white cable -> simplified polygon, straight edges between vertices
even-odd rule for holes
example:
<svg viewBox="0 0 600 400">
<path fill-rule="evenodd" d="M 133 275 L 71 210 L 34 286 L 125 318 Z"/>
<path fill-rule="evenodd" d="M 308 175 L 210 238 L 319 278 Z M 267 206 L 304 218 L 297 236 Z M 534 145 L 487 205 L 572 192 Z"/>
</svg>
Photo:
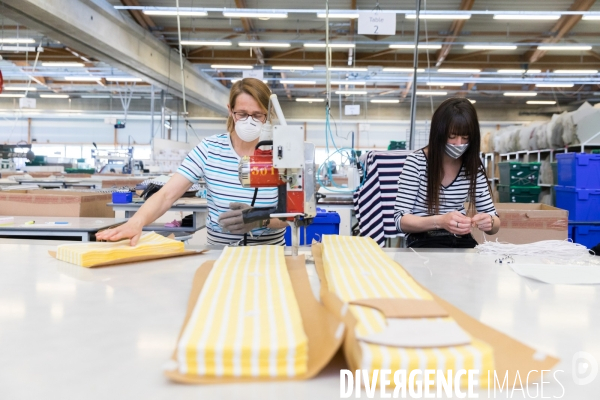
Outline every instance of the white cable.
<svg viewBox="0 0 600 400">
<path fill-rule="evenodd" d="M 185 90 L 185 80 L 184 67 L 182 50 L 181 37 L 180 15 L 179 10 L 179 0 L 176 0 L 177 16 L 177 26 L 178 32 L 179 48 L 180 68 L 181 78 L 182 96 L 184 113 L 187 117 L 186 97 Z"/>
<path fill-rule="evenodd" d="M 546 258 L 555 258 L 569 260 L 587 257 L 591 254 L 585 246 L 566 240 L 545 240 L 532 243 L 524 244 L 514 244 L 495 241 L 486 241 L 474 248 L 481 254 L 520 256 L 538 256 Z"/>
</svg>

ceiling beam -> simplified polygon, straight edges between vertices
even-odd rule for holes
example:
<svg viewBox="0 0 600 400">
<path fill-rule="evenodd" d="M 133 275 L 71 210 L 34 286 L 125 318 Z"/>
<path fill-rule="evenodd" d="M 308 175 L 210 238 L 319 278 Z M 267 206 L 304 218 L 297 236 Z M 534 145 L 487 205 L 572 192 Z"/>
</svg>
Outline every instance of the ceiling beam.
<svg viewBox="0 0 600 400">
<path fill-rule="evenodd" d="M 554 34 L 553 37 L 543 40 L 541 44 L 547 44 L 556 43 L 561 39 L 581 20 L 582 16 L 580 15 L 563 15 L 557 22 L 551 30 Z M 596 0 L 575 0 L 569 9 L 569 11 L 588 11 L 594 4 Z M 524 58 L 531 64 L 536 62 L 546 54 L 546 51 L 537 49 L 532 51 L 526 52 Z"/>
<path fill-rule="evenodd" d="M 445 38 L 442 47 L 437 54 L 436 67 L 438 67 L 444 62 L 446 58 L 449 54 L 451 50 L 452 44 L 456 39 L 459 35 L 466 21 L 467 20 L 454 20 L 449 30 L 451 32 L 450 36 Z M 475 0 L 462 0 L 460 7 L 460 10 L 471 10 L 473 6 Z"/>
<path fill-rule="evenodd" d="M 150 16 L 146 15 L 143 11 L 135 9 L 129 9 L 128 12 L 137 23 L 145 29 L 152 31 L 156 29 L 156 25 Z M 140 6 L 138 0 L 121 0 L 121 3 L 126 6 Z"/>
<path fill-rule="evenodd" d="M 258 40 L 258 36 L 256 35 L 253 23 L 250 18 L 240 18 L 242 24 L 246 34 L 247 38 L 252 41 Z M 251 52 L 253 51 L 259 64 L 265 64 L 263 52 L 261 48 L 252 48 Z M 235 0 L 236 7 L 239 9 L 246 8 L 246 4 L 245 0 Z"/>
<path fill-rule="evenodd" d="M 140 78 L 178 97 L 182 97 L 182 83 L 178 53 L 123 15 L 107 2 L 71 0 L 54 1 L 40 0 L 3 0 L 2 14 L 12 20 L 57 40 L 75 50 L 107 63 L 127 73 Z M 186 100 L 221 114 L 225 115 L 228 98 L 228 90 L 207 75 L 198 71 L 191 63 L 184 61 L 184 70 L 186 89 Z"/>
</svg>

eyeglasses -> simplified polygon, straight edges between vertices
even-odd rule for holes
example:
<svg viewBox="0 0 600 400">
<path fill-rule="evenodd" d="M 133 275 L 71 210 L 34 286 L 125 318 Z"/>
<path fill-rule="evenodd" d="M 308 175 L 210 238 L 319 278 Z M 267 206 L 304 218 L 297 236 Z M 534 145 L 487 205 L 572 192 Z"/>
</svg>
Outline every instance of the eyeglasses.
<svg viewBox="0 0 600 400">
<path fill-rule="evenodd" d="M 257 113 L 251 114 L 251 115 L 245 112 L 232 112 L 233 115 L 236 121 L 243 121 L 247 120 L 247 119 L 250 115 L 254 121 L 263 123 L 266 122 L 267 114 L 261 113 Z"/>
</svg>

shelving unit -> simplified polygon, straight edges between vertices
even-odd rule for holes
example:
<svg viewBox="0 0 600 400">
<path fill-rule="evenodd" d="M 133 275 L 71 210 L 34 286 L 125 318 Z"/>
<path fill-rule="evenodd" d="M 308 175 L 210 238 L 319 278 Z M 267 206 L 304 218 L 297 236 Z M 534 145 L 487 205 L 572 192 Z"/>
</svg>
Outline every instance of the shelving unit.
<svg viewBox="0 0 600 400">
<path fill-rule="evenodd" d="M 549 149 L 537 150 L 521 151 L 506 153 L 481 153 L 482 161 L 485 169 L 493 192 L 497 192 L 497 186 L 499 183 L 499 173 L 496 166 L 498 162 L 512 161 L 527 162 L 540 162 L 544 161 L 555 162 L 555 154 L 559 153 L 574 152 L 590 152 L 596 149 L 600 149 L 600 144 L 577 144 L 558 149 Z M 548 194 L 552 188 L 556 183 L 541 182 L 538 184 L 542 189 L 542 194 Z M 540 174 L 540 182 L 542 178 L 542 174 Z"/>
</svg>

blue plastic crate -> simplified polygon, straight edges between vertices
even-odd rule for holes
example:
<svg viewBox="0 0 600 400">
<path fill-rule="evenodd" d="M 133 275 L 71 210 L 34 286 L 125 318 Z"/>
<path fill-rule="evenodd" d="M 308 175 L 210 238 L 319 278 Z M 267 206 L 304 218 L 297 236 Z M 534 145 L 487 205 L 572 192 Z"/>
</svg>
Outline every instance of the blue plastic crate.
<svg viewBox="0 0 600 400">
<path fill-rule="evenodd" d="M 555 186 L 556 196 L 556 207 L 567 210 L 569 213 L 569 220 L 574 221 L 600 221 L 600 189 L 584 189 L 557 185 Z"/>
<path fill-rule="evenodd" d="M 322 238 L 322 235 L 339 235 L 340 215 L 336 212 L 329 212 L 323 209 L 317 208 L 317 214 L 312 223 L 306 227 L 300 227 L 300 245 L 308 244 L 312 243 L 313 239 L 314 239 L 320 242 Z M 285 233 L 285 239 L 286 245 L 290 246 L 292 244 L 291 235 L 291 228 L 288 226 Z M 306 238 L 304 232 L 306 229 Z"/>
<path fill-rule="evenodd" d="M 112 195 L 112 202 L 116 204 L 129 203 L 131 203 L 133 195 L 132 192 L 113 192 Z"/>
<path fill-rule="evenodd" d="M 558 185 L 575 187 L 585 189 L 600 189 L 600 154 L 574 153 L 566 153 L 564 154 L 556 154 L 557 164 Z"/>
<path fill-rule="evenodd" d="M 595 247 L 596 245 L 600 244 L 600 226 L 573 226 L 571 230 L 573 231 L 573 241 L 576 243 L 581 244 L 589 248 Z"/>
</svg>

